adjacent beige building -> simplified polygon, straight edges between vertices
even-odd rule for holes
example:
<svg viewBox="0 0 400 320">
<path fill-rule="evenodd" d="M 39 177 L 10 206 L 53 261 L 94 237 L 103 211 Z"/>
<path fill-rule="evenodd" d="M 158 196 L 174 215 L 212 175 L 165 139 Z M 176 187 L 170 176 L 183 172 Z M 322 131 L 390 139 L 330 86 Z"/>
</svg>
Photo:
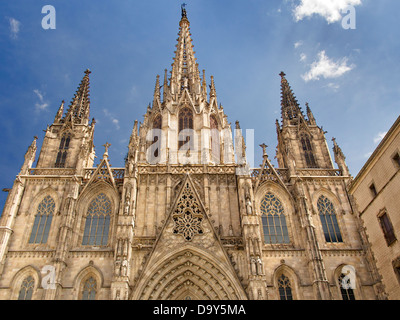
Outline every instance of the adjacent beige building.
<svg viewBox="0 0 400 320">
<path fill-rule="evenodd" d="M 400 234 L 400 138 L 400 116 L 385 136 L 352 183 L 349 189 L 349 193 L 353 196 L 357 204 L 358 213 L 362 220 L 375 258 L 377 267 L 381 276 L 389 300 L 400 299 L 400 244 L 398 238 Z"/>
<path fill-rule="evenodd" d="M 89 69 L 86 73 L 68 109 L 62 103 L 51 126 L 47 128 L 36 166 L 32 168 L 37 150 L 36 137 L 25 155 L 25 159 L 7 199 L 0 223 L 0 299 L 142 299 L 279 300 L 382 299 L 386 298 L 361 221 L 349 200 L 347 185 L 352 179 L 339 146 L 334 142 L 335 169 L 324 133 L 308 105 L 304 115 L 284 74 L 280 73 L 281 89 L 281 121 L 276 120 L 278 168 L 271 164 L 264 143 L 262 165 L 258 168 L 249 168 L 245 143 L 238 120 L 232 128 L 224 108 L 217 101 L 217 91 L 213 76 L 208 83 L 204 70 L 201 75 L 194 53 L 186 10 L 182 9 L 178 40 L 170 74 L 165 70 L 163 82 L 157 75 L 152 105 L 148 105 L 142 124 L 134 121 L 124 168 L 110 167 L 108 151 L 111 146 L 105 142 L 99 165 L 93 168 L 95 153 L 93 141 L 95 121 L 90 119 Z M 394 223 L 399 223 L 391 214 L 392 207 L 385 206 Z M 382 186 L 376 181 L 378 192 Z"/>
</svg>

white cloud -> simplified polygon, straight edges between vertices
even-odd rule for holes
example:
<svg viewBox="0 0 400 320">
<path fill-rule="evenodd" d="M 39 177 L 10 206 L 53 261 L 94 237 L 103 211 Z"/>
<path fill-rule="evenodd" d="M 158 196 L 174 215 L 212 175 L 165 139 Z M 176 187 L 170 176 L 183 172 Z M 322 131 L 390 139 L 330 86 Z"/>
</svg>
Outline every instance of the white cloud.
<svg viewBox="0 0 400 320">
<path fill-rule="evenodd" d="M 300 55 L 300 61 L 303 62 L 304 62 L 307 58 L 306 54 L 302 53 Z"/>
<path fill-rule="evenodd" d="M 335 91 L 337 91 L 340 87 L 340 85 L 336 83 L 328 83 L 326 87 L 333 89 Z"/>
<path fill-rule="evenodd" d="M 293 13 L 296 21 L 299 21 L 307 17 L 310 17 L 315 14 L 321 16 L 326 19 L 327 23 L 332 23 L 338 21 L 342 19 L 342 10 L 346 9 L 349 6 L 356 6 L 362 4 L 361 0 L 301 0 L 301 3 L 294 8 Z"/>
<path fill-rule="evenodd" d="M 301 41 L 299 41 L 295 43 L 294 44 L 295 49 L 296 49 L 301 46 L 303 45 L 303 41 L 299 40 Z"/>
<path fill-rule="evenodd" d="M 388 132 L 379 132 L 374 138 L 373 140 L 375 144 L 377 144 L 384 138 L 387 133 Z"/>
<path fill-rule="evenodd" d="M 120 128 L 119 124 L 119 120 L 114 117 L 107 109 L 103 109 L 103 111 L 106 117 L 110 119 L 113 124 L 114 124 L 116 129 L 119 130 Z"/>
<path fill-rule="evenodd" d="M 13 39 L 17 39 L 19 31 L 20 31 L 20 27 L 21 23 L 17 20 L 14 18 L 9 18 L 10 30 L 10 37 Z"/>
<path fill-rule="evenodd" d="M 365 154 L 364 153 L 364 158 L 369 158 L 371 156 L 373 152 L 369 152 Z"/>
<path fill-rule="evenodd" d="M 36 110 L 40 111 L 45 110 L 46 110 L 49 105 L 48 103 L 44 101 L 44 97 L 43 93 L 42 93 L 37 89 L 36 89 L 32 91 L 35 93 L 39 100 L 39 103 L 36 103 L 35 106 Z"/>
<path fill-rule="evenodd" d="M 347 62 L 348 59 L 346 57 L 336 62 L 330 59 L 326 55 L 325 51 L 320 51 L 318 54 L 318 60 L 313 62 L 310 66 L 310 70 L 305 74 L 301 77 L 307 82 L 311 80 L 319 80 L 321 76 L 326 79 L 331 78 L 336 78 L 341 76 L 355 67 L 354 65 L 348 65 Z"/>
</svg>

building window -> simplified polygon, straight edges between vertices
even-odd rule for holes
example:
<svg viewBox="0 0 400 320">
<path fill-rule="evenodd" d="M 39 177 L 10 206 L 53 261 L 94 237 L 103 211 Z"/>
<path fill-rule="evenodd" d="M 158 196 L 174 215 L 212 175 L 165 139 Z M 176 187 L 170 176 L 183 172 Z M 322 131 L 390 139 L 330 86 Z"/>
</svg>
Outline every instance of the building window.
<svg viewBox="0 0 400 320">
<path fill-rule="evenodd" d="M 373 197 L 376 197 L 377 195 L 378 194 L 375 186 L 373 182 L 369 187 L 371 193 Z"/>
<path fill-rule="evenodd" d="M 162 120 L 161 115 L 157 115 L 154 120 L 153 123 L 153 133 L 152 131 L 153 138 L 152 145 L 153 145 L 158 142 L 158 146 L 156 150 L 154 152 L 154 157 L 157 158 L 158 158 L 161 144 L 161 136 Z"/>
<path fill-rule="evenodd" d="M 300 140 L 301 140 L 302 147 L 304 154 L 306 162 L 306 166 L 309 168 L 316 168 L 318 167 L 316 163 L 310 140 L 311 139 L 307 136 L 309 135 L 302 135 Z"/>
<path fill-rule="evenodd" d="M 344 300 L 356 300 L 355 297 L 353 289 L 351 287 L 350 279 L 348 278 L 344 278 L 347 276 L 343 274 L 341 274 L 338 280 L 339 281 L 339 285 L 343 301 Z"/>
<path fill-rule="evenodd" d="M 59 151 L 58 151 L 56 160 L 55 165 L 56 168 L 64 168 L 65 166 L 67 154 L 67 150 L 69 149 L 70 141 L 71 137 L 70 134 L 64 134 L 61 139 L 59 147 Z"/>
<path fill-rule="evenodd" d="M 272 193 L 268 192 L 264 197 L 261 202 L 262 226 L 263 226 L 264 238 L 265 243 L 270 244 L 286 244 L 290 243 L 284 210 L 284 209 L 279 199 L 276 198 Z"/>
<path fill-rule="evenodd" d="M 334 207 L 332 203 L 329 199 L 322 195 L 318 200 L 317 204 L 317 208 L 319 213 L 322 226 L 326 242 L 343 242 L 337 219 L 336 213 Z"/>
<path fill-rule="evenodd" d="M 393 226 L 387 213 L 388 212 L 382 212 L 384 213 L 380 214 L 378 218 L 386 241 L 387 243 L 387 245 L 391 245 L 396 239 L 396 237 L 394 231 Z"/>
<path fill-rule="evenodd" d="M 400 257 L 399 257 L 392 262 L 394 270 L 394 272 L 396 276 L 399 283 L 400 283 Z"/>
<path fill-rule="evenodd" d="M 278 284 L 279 294 L 280 300 L 293 300 L 291 284 L 289 278 L 282 274 L 278 280 Z"/>
<path fill-rule="evenodd" d="M 82 300 L 95 300 L 97 289 L 96 291 L 97 286 L 97 282 L 96 281 L 92 276 L 85 281 L 82 293 Z"/>
<path fill-rule="evenodd" d="M 215 117 L 211 115 L 210 119 L 211 139 L 211 159 L 213 163 L 219 164 L 220 162 L 220 141 L 219 136 L 218 123 Z"/>
<path fill-rule="evenodd" d="M 82 245 L 86 245 L 103 246 L 107 245 L 109 232 L 111 212 L 111 202 L 105 194 L 101 193 L 90 203 L 87 214 L 83 238 Z"/>
<path fill-rule="evenodd" d="M 32 298 L 33 291 L 34 287 L 34 280 L 32 276 L 29 276 L 22 282 L 20 291 L 19 292 L 18 300 L 31 300 Z"/>
<path fill-rule="evenodd" d="M 188 108 L 185 107 L 180 111 L 179 116 L 179 132 L 178 145 L 178 149 L 180 149 L 183 145 L 187 143 L 192 140 L 194 138 L 189 134 L 188 136 L 187 132 L 184 136 L 181 137 L 181 131 L 186 129 L 190 129 L 193 130 L 193 115 L 192 111 Z"/>
<path fill-rule="evenodd" d="M 394 158 L 392 158 L 397 168 L 400 168 L 400 157 L 399 153 L 397 153 L 392 157 Z"/>
<path fill-rule="evenodd" d="M 395 268 L 395 272 L 398 280 L 400 284 L 400 266 L 399 266 Z"/>
<path fill-rule="evenodd" d="M 55 208 L 55 202 L 50 196 L 46 196 L 40 203 L 38 207 L 33 226 L 29 240 L 29 243 L 36 244 L 43 244 L 47 242 L 48 237 L 51 224 Z"/>
</svg>

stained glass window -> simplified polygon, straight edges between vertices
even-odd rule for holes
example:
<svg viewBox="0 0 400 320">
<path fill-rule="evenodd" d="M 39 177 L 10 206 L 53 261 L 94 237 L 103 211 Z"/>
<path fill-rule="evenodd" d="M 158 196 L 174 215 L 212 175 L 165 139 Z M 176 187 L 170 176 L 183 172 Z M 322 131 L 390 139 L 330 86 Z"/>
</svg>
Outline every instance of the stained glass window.
<svg viewBox="0 0 400 320">
<path fill-rule="evenodd" d="M 85 281 L 82 294 L 82 300 L 95 300 L 96 294 L 97 283 L 95 279 L 92 276 Z"/>
<path fill-rule="evenodd" d="M 284 210 L 284 209 L 279 199 L 275 197 L 272 193 L 268 192 L 264 197 L 261 203 L 262 225 L 263 225 L 264 239 L 265 243 L 270 244 L 285 244 L 290 243 Z"/>
<path fill-rule="evenodd" d="M 34 280 L 32 276 L 29 276 L 22 282 L 20 291 L 19 292 L 18 300 L 31 300 L 32 298 L 33 291 L 34 287 Z"/>
<path fill-rule="evenodd" d="M 282 274 L 278 280 L 279 292 L 280 300 L 293 300 L 291 284 L 289 278 Z"/>
<path fill-rule="evenodd" d="M 341 234 L 337 220 L 337 218 L 334 207 L 332 203 L 329 199 L 324 196 L 318 198 L 317 206 L 326 242 L 343 242 Z"/>
<path fill-rule="evenodd" d="M 29 239 L 29 243 L 39 244 L 42 243 L 46 243 L 47 241 L 51 224 L 55 208 L 55 203 L 51 196 L 47 196 L 39 203 L 38 207 L 30 237 Z"/>
<path fill-rule="evenodd" d="M 107 196 L 103 193 L 101 193 L 90 203 L 86 219 L 82 245 L 90 245 L 103 246 L 107 245 L 110 224 L 111 210 L 111 203 Z"/>
</svg>

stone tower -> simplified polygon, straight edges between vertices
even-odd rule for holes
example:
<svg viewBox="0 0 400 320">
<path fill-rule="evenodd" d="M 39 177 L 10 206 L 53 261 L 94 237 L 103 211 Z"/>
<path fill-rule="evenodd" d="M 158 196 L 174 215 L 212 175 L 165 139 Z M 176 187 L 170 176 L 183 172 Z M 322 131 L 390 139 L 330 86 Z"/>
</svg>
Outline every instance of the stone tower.
<svg viewBox="0 0 400 320">
<path fill-rule="evenodd" d="M 204 69 L 201 74 L 194 53 L 187 11 L 182 7 L 177 44 L 171 72 L 165 69 L 163 83 L 157 75 L 152 104 L 148 106 L 142 123 L 134 121 L 124 168 L 110 166 L 108 150 L 111 144 L 104 143 L 104 152 L 97 167 L 93 167 L 94 151 L 93 139 L 95 120 L 90 121 L 89 70 L 85 71 L 85 75 L 68 109 L 64 112 L 64 101 L 60 106 L 53 123 L 46 131 L 36 168 L 32 168 L 37 150 L 36 137 L 26 152 L 24 162 L 6 202 L 0 224 L 0 299 L 129 299 L 140 300 L 219 299 L 232 300 L 259 299 L 375 299 L 385 297 L 364 231 L 355 215 L 346 190 L 346 184 L 351 180 L 341 148 L 334 142 L 335 161 L 340 169 L 334 168 L 322 128 L 318 127 L 309 106 L 304 116 L 283 72 L 281 74 L 282 96 L 282 123 L 276 122 L 278 141 L 277 153 L 278 169 L 271 164 L 265 143 L 261 168 L 248 168 L 246 147 L 238 120 L 232 129 L 224 109 L 218 102 L 214 77 L 207 81 Z"/>
</svg>

